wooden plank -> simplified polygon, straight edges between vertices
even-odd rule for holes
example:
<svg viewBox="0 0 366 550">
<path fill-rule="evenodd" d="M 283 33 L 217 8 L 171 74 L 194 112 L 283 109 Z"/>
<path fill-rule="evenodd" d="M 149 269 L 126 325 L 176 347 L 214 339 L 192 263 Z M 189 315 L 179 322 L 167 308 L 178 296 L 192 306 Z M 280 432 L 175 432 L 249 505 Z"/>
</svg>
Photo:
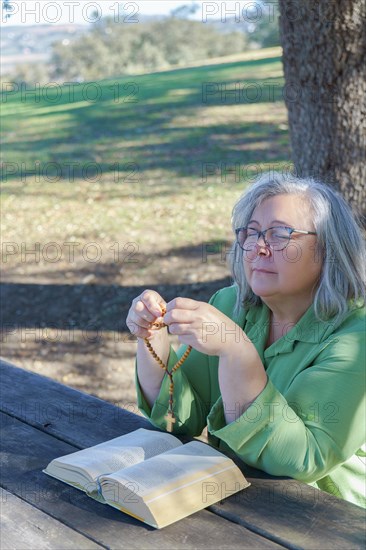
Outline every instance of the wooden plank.
<svg viewBox="0 0 366 550">
<path fill-rule="evenodd" d="M 18 368 L 3 360 L 0 360 L 0 411 L 5 412 L 63 440 L 79 448 L 84 448 L 130 432 L 142 427 L 148 429 L 154 429 L 150 422 L 141 416 L 107 402 L 54 381 L 46 377 Z"/>
<path fill-rule="evenodd" d="M 1 485 L 8 491 L 18 496 L 23 500 L 102 546 L 112 549 L 126 548 L 131 549 L 201 549 L 258 548 L 280 550 L 282 547 L 254 533 L 242 526 L 237 525 L 206 510 L 194 514 L 161 530 L 154 529 L 108 506 L 95 501 L 80 491 L 46 475 L 41 471 L 54 458 L 75 451 L 76 447 L 64 442 L 17 419 L 0 413 L 2 448 Z"/>
<path fill-rule="evenodd" d="M 308 550 L 329 549 L 335 550 L 358 549 L 364 549 L 366 541 L 365 536 L 366 529 L 365 510 L 348 502 L 312 487 L 292 479 L 265 479 L 260 476 L 247 475 L 247 479 L 253 484 L 249 488 L 225 500 L 221 504 L 211 506 L 210 510 L 219 515 L 246 527 L 251 530 L 284 546 L 294 548 L 304 548 Z"/>
<path fill-rule="evenodd" d="M 1 510 L 1 548 L 8 550 L 28 549 L 47 550 L 58 548 L 74 550 L 75 548 L 80 549 L 96 549 L 102 547 L 41 511 L 5 490 L 0 488 Z"/>
</svg>

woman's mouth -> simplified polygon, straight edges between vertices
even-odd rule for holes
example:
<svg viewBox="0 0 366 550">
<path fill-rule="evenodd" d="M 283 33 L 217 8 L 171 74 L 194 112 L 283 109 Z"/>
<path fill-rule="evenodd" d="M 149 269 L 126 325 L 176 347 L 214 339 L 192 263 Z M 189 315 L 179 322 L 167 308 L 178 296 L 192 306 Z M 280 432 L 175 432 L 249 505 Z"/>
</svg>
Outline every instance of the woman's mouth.
<svg viewBox="0 0 366 550">
<path fill-rule="evenodd" d="M 275 272 L 268 270 L 267 270 L 263 268 L 253 268 L 252 271 L 254 272 L 270 274 L 274 274 Z"/>
</svg>

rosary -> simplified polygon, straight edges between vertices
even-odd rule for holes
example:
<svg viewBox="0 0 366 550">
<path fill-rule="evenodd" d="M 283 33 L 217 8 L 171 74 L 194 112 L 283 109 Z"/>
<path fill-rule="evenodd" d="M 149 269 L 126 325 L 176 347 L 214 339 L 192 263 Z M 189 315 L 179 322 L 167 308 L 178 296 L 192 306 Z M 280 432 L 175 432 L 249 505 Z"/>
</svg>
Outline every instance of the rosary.
<svg viewBox="0 0 366 550">
<path fill-rule="evenodd" d="M 173 375 L 180 367 L 186 359 L 190 353 L 192 348 L 191 346 L 188 346 L 187 349 L 183 355 L 173 367 L 169 372 L 167 365 L 165 365 L 161 359 L 156 353 L 147 337 L 144 340 L 149 351 L 160 366 L 164 371 L 165 369 L 165 374 L 169 377 L 170 381 L 169 390 L 169 399 L 168 412 L 165 418 L 168 432 L 173 432 L 173 424 L 176 422 L 173 410 L 173 396 L 174 388 Z M 163 323 L 153 323 L 153 328 L 160 329 L 166 326 L 168 326 Z M 166 313 L 166 309 L 162 307 L 162 316 Z"/>
</svg>

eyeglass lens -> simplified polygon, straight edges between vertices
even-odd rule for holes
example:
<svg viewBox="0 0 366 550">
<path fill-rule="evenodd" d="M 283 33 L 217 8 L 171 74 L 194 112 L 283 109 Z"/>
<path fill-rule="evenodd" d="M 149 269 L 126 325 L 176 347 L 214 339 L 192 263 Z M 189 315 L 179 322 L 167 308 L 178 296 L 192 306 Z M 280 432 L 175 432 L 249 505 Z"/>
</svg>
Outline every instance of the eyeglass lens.
<svg viewBox="0 0 366 550">
<path fill-rule="evenodd" d="M 289 231 L 285 228 L 278 227 L 276 228 L 270 228 L 264 231 L 264 237 L 265 243 L 269 246 L 274 250 L 281 250 L 285 248 L 289 242 L 290 236 Z M 263 233 L 251 228 L 241 229 L 237 234 L 237 239 L 240 246 L 245 250 L 253 250 L 253 248 L 257 243 L 259 237 L 263 238 Z"/>
</svg>

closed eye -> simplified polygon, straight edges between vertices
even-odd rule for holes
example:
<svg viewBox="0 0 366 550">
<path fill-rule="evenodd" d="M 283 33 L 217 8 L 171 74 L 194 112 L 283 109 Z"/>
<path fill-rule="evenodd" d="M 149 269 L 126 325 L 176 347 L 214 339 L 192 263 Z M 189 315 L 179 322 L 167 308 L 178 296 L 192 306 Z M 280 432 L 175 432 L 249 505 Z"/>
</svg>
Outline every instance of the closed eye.
<svg viewBox="0 0 366 550">
<path fill-rule="evenodd" d="M 247 230 L 247 235 L 250 236 L 258 235 L 258 230 L 254 228 L 248 227 Z"/>
</svg>

